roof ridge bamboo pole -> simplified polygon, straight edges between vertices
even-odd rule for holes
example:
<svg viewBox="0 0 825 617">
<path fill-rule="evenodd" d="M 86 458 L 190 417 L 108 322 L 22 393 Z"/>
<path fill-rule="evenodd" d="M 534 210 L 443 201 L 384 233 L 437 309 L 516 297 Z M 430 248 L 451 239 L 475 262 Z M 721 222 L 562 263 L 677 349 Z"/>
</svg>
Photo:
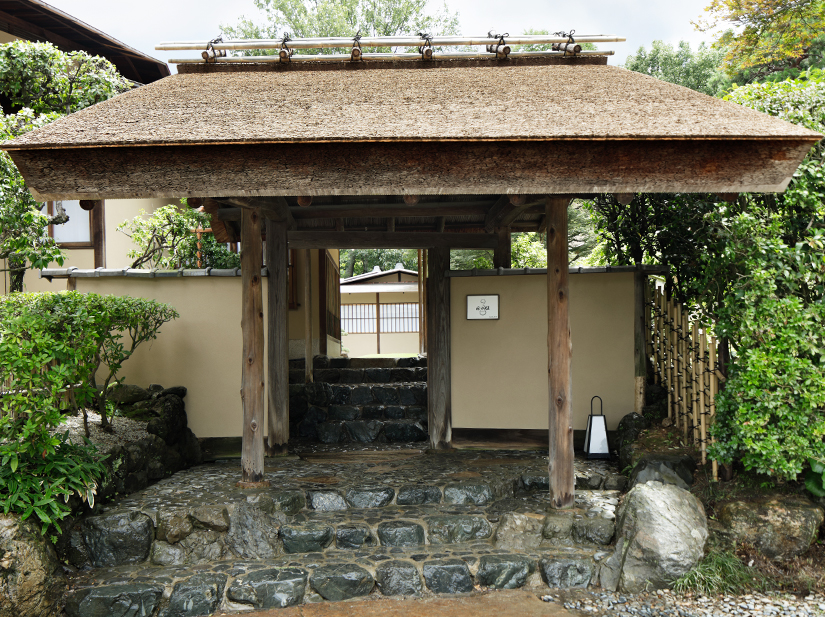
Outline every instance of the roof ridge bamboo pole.
<svg viewBox="0 0 825 617">
<path fill-rule="evenodd" d="M 292 49 L 352 48 L 355 44 L 355 37 L 313 37 L 315 38 L 273 39 L 244 39 L 221 41 L 179 41 L 161 42 L 155 46 L 155 50 L 164 51 L 196 50 L 201 51 L 211 48 L 217 50 L 280 49 L 285 46 Z M 452 36 L 435 36 L 428 38 L 414 36 L 388 36 L 360 37 L 357 44 L 361 47 L 397 47 L 402 46 L 411 47 L 436 46 L 495 45 L 500 39 L 487 36 L 476 37 Z M 569 42 L 569 38 L 555 35 L 519 35 L 504 38 L 506 45 L 521 45 L 563 43 Z M 625 42 L 626 38 L 613 35 L 583 35 L 575 37 L 577 43 L 589 42 L 593 43 L 616 42 Z"/>
<path fill-rule="evenodd" d="M 353 62 L 351 54 L 309 54 L 305 55 L 294 55 L 285 61 L 278 55 L 256 56 L 231 56 L 214 58 L 208 64 L 246 64 L 279 63 L 320 61 L 330 61 Z M 537 52 L 511 52 L 507 58 L 550 57 L 611 56 L 616 54 L 610 49 L 602 51 L 583 51 L 573 54 L 562 52 L 543 51 Z M 436 60 L 465 59 L 498 59 L 496 53 L 478 52 L 435 52 L 425 61 Z M 421 54 L 401 52 L 399 53 L 362 53 L 358 62 L 365 60 L 422 60 Z M 171 64 L 202 64 L 207 63 L 201 58 L 175 58 L 167 61 Z"/>
</svg>

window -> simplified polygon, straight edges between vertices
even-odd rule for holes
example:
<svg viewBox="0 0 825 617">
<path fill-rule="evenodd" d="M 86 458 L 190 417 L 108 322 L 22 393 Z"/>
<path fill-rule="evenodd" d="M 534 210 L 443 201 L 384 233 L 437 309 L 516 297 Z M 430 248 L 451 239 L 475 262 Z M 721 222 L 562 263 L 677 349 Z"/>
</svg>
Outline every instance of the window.
<svg viewBox="0 0 825 617">
<path fill-rule="evenodd" d="M 54 202 L 47 202 L 43 208 L 50 216 L 54 216 L 58 210 L 58 204 L 64 209 L 69 218 L 66 223 L 49 226 L 48 233 L 62 249 L 94 249 L 94 268 L 105 267 L 104 240 L 104 202 L 100 200 L 63 200 Z"/>
</svg>

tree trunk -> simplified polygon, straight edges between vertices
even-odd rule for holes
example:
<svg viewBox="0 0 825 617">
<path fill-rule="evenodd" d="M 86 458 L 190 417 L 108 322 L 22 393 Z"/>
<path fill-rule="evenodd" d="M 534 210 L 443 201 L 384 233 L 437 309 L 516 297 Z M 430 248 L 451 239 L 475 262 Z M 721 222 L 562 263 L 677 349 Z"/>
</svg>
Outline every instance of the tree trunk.
<svg viewBox="0 0 825 617">
<path fill-rule="evenodd" d="M 25 260 L 16 256 L 9 256 L 7 261 L 9 268 L 9 276 L 10 292 L 23 292 L 23 281 L 25 273 Z"/>
<path fill-rule="evenodd" d="M 352 278 L 354 271 L 354 267 L 356 259 L 356 254 L 354 250 L 353 250 L 348 253 L 347 257 L 345 273 L 345 278 Z"/>
</svg>

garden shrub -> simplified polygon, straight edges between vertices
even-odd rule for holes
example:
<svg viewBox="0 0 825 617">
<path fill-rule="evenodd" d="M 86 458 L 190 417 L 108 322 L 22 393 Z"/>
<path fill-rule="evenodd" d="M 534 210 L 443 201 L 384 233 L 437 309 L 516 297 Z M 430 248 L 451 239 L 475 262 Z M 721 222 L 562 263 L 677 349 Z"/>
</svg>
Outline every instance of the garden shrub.
<svg viewBox="0 0 825 617">
<path fill-rule="evenodd" d="M 70 499 L 74 495 L 92 505 L 104 469 L 100 455 L 88 440 L 79 444 L 68 441 L 68 432 L 59 432 L 67 413 L 86 409 L 97 399 L 105 410 L 106 392 L 98 393 L 94 374 L 104 365 L 107 386 L 117 382 L 117 374 L 123 363 L 141 342 L 155 338 L 160 326 L 178 315 L 171 307 L 151 300 L 71 292 L 32 294 L 15 293 L 0 298 L 0 505 L 4 513 L 14 512 L 25 518 L 34 515 L 41 521 L 43 534 L 49 533 L 54 541 L 60 521 L 71 512 Z"/>
</svg>

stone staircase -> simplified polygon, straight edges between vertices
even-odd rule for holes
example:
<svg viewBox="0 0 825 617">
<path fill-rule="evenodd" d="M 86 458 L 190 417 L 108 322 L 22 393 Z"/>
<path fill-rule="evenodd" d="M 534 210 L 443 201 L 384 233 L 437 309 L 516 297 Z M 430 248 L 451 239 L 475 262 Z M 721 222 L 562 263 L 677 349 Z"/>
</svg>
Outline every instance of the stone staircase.
<svg viewBox="0 0 825 617">
<path fill-rule="evenodd" d="M 408 443 L 427 440 L 427 377 L 426 358 L 330 358 L 317 355 L 314 359 L 314 383 L 304 384 L 304 360 L 290 360 L 290 438 L 331 444 L 352 442 L 363 443 L 379 442 Z"/>
<path fill-rule="evenodd" d="M 482 587 L 505 590 L 520 587 L 584 587 L 597 584 L 612 552 L 615 512 L 620 492 L 604 488 L 621 485 L 621 477 L 604 463 L 577 462 L 578 489 L 575 509 L 561 512 L 549 509 L 545 457 L 523 452 L 424 454 L 411 448 L 358 453 L 327 450 L 276 461 L 266 471 L 274 486 L 268 489 L 240 490 L 233 485 L 239 474 L 236 461 L 206 465 L 176 475 L 76 523 L 61 551 L 78 570 L 65 600 L 67 617 L 121 615 L 180 617 L 295 605 L 304 602 L 337 601 L 375 594 L 394 596 L 466 593 Z"/>
</svg>

